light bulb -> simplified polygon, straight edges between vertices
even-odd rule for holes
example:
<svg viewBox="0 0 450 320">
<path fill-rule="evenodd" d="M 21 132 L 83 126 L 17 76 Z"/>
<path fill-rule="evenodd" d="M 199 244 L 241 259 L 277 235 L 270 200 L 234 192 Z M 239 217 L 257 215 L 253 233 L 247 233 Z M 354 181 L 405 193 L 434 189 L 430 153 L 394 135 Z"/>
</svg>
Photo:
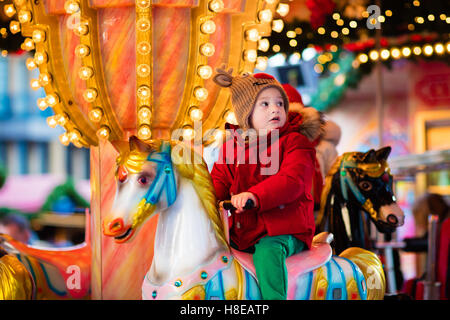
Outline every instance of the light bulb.
<svg viewBox="0 0 450 320">
<path fill-rule="evenodd" d="M 28 10 L 20 10 L 19 14 L 18 15 L 19 22 L 22 24 L 26 23 L 31 21 L 31 12 Z"/>
<path fill-rule="evenodd" d="M 85 23 L 79 23 L 73 30 L 75 34 L 79 36 L 83 36 L 89 33 L 89 28 L 87 24 Z"/>
<path fill-rule="evenodd" d="M 286 16 L 289 12 L 289 5 L 285 3 L 280 3 L 277 8 L 276 12 L 282 16 Z"/>
<path fill-rule="evenodd" d="M 379 55 L 377 51 L 376 50 L 372 50 L 369 54 L 370 59 L 375 61 L 376 60 L 378 59 Z"/>
<path fill-rule="evenodd" d="M 88 56 L 90 53 L 90 49 L 87 45 L 81 44 L 79 44 L 75 49 L 75 53 L 78 57 L 82 58 Z"/>
<path fill-rule="evenodd" d="M 150 98 L 151 92 L 149 87 L 145 85 L 143 85 L 139 87 L 137 91 L 137 96 L 141 99 L 143 100 L 148 99 Z"/>
<path fill-rule="evenodd" d="M 138 138 L 140 138 L 142 140 L 147 140 L 151 138 L 151 130 L 149 126 L 144 124 L 139 127 L 138 134 Z"/>
<path fill-rule="evenodd" d="M 244 54 L 245 59 L 250 62 L 256 62 L 257 56 L 257 51 L 253 49 L 249 49 L 251 50 L 246 50 Z"/>
<path fill-rule="evenodd" d="M 212 76 L 213 72 L 212 68 L 208 65 L 201 65 L 200 67 L 199 65 L 197 72 L 199 76 L 203 79 L 208 79 Z"/>
<path fill-rule="evenodd" d="M 37 66 L 35 61 L 34 58 L 27 58 L 26 62 L 26 66 L 28 70 L 32 70 L 36 68 Z"/>
<path fill-rule="evenodd" d="M 433 47 L 431 45 L 427 45 L 425 46 L 424 46 L 423 50 L 424 54 L 428 56 L 432 55 L 433 51 Z"/>
<path fill-rule="evenodd" d="M 80 9 L 78 1 L 73 0 L 69 0 L 65 2 L 64 6 L 65 12 L 69 14 L 73 14 L 79 11 Z"/>
<path fill-rule="evenodd" d="M 383 60 L 385 60 L 389 58 L 390 54 L 389 50 L 385 49 L 383 49 L 382 51 L 381 49 L 380 55 Z"/>
<path fill-rule="evenodd" d="M 4 5 L 4 12 L 9 18 L 13 17 L 16 12 L 16 11 L 13 4 L 7 4 L 9 5 Z"/>
<path fill-rule="evenodd" d="M 12 34 L 16 34 L 16 33 L 20 32 L 21 28 L 20 30 L 20 23 L 17 21 L 11 21 L 10 24 L 10 30 Z"/>
<path fill-rule="evenodd" d="M 150 20 L 147 18 L 140 18 L 136 23 L 137 29 L 141 32 L 145 32 L 150 30 Z"/>
<path fill-rule="evenodd" d="M 270 47 L 270 43 L 268 39 L 265 38 L 258 41 L 258 50 L 265 52 L 267 52 L 268 51 Z"/>
<path fill-rule="evenodd" d="M 59 103 L 59 98 L 57 94 L 50 94 L 45 98 L 47 103 L 50 107 L 54 107 L 55 105 Z"/>
<path fill-rule="evenodd" d="M 33 79 L 30 81 L 30 85 L 33 90 L 36 90 L 40 88 L 41 86 L 38 79 Z"/>
<path fill-rule="evenodd" d="M 282 32 L 283 28 L 284 28 L 284 24 L 283 20 L 279 19 L 275 20 L 273 20 L 272 23 L 272 30 L 279 33 Z"/>
<path fill-rule="evenodd" d="M 216 25 L 213 20 L 208 20 L 201 24 L 201 31 L 206 34 L 213 34 L 216 30 Z"/>
<path fill-rule="evenodd" d="M 198 87 L 194 89 L 194 94 L 196 98 L 200 101 L 202 101 L 206 100 L 208 96 L 208 90 L 202 87 Z"/>
<path fill-rule="evenodd" d="M 32 38 L 35 43 L 39 43 L 45 41 L 46 35 L 45 37 L 45 32 L 41 30 L 37 29 L 35 29 L 32 34 Z"/>
<path fill-rule="evenodd" d="M 206 43 L 202 45 L 201 44 L 200 50 L 201 54 L 205 56 L 210 57 L 214 55 L 215 49 L 214 45 L 211 43 Z"/>
<path fill-rule="evenodd" d="M 186 126 L 183 130 L 183 139 L 189 141 L 193 139 L 195 135 L 195 133 L 192 127 L 188 126 Z"/>
<path fill-rule="evenodd" d="M 110 131 L 109 127 L 106 126 L 102 126 L 96 133 L 97 136 L 101 139 L 105 139 L 105 140 L 109 138 Z"/>
<path fill-rule="evenodd" d="M 406 47 L 402 48 L 402 53 L 404 57 L 407 57 L 411 55 L 411 49 L 409 47 Z"/>
<path fill-rule="evenodd" d="M 362 63 L 366 63 L 368 60 L 368 56 L 365 54 L 360 54 L 358 57 L 359 61 Z"/>
<path fill-rule="evenodd" d="M 30 38 L 26 38 L 23 43 L 24 47 L 25 50 L 28 51 L 33 50 L 35 47 L 34 41 Z"/>
<path fill-rule="evenodd" d="M 45 86 L 51 83 L 52 79 L 51 75 L 47 73 L 41 73 L 39 76 L 39 82 L 41 86 Z"/>
<path fill-rule="evenodd" d="M 422 53 L 422 49 L 418 46 L 417 46 L 413 48 L 413 53 L 416 55 L 420 55 Z"/>
<path fill-rule="evenodd" d="M 258 41 L 260 37 L 259 32 L 256 28 L 252 28 L 252 29 L 247 30 L 246 35 L 247 40 L 254 42 Z"/>
<path fill-rule="evenodd" d="M 39 98 L 38 100 L 37 98 L 37 103 L 38 107 L 40 110 L 44 110 L 48 108 L 48 106 L 47 102 L 45 98 Z"/>
<path fill-rule="evenodd" d="M 203 116 L 203 112 L 198 108 L 196 107 L 192 107 L 189 113 L 189 114 L 192 121 L 199 121 L 201 120 Z"/>
<path fill-rule="evenodd" d="M 46 121 L 49 127 L 54 128 L 56 127 L 58 123 L 57 122 L 54 116 L 51 116 L 47 118 Z"/>
<path fill-rule="evenodd" d="M 434 47 L 436 53 L 439 54 L 443 54 L 445 49 L 444 50 L 444 46 L 440 43 L 439 43 L 435 45 L 435 49 Z"/>
<path fill-rule="evenodd" d="M 93 75 L 94 72 L 92 68 L 90 67 L 85 66 L 80 68 L 78 74 L 80 79 L 85 80 L 86 80 L 90 79 Z"/>
<path fill-rule="evenodd" d="M 256 61 L 256 68 L 262 71 L 263 71 L 267 68 L 268 62 L 268 58 L 266 57 L 258 57 Z"/>
<path fill-rule="evenodd" d="M 64 146 L 68 146 L 70 142 L 70 139 L 67 133 L 64 133 L 59 136 L 60 143 L 61 142 Z"/>
<path fill-rule="evenodd" d="M 214 12 L 216 13 L 221 12 L 224 8 L 224 4 L 222 0 L 213 0 L 209 2 L 209 9 Z"/>
<path fill-rule="evenodd" d="M 273 17 L 272 11 L 269 9 L 264 9 L 266 10 L 262 10 L 258 13 L 258 17 L 261 22 L 263 22 L 268 23 L 272 21 Z"/>
<path fill-rule="evenodd" d="M 92 88 L 88 88 L 90 89 L 86 89 L 83 94 L 83 98 L 88 102 L 91 103 L 95 101 L 98 95 L 97 90 Z"/>
<path fill-rule="evenodd" d="M 391 51 L 391 56 L 395 59 L 397 59 L 401 57 L 401 51 L 397 48 L 392 48 Z"/>
<path fill-rule="evenodd" d="M 146 106 L 144 106 L 140 108 L 138 112 L 138 115 L 140 122 L 149 122 L 152 114 L 150 108 Z"/>
<path fill-rule="evenodd" d="M 95 108 L 93 108 L 89 113 L 89 118 L 92 122 L 96 122 L 96 123 L 100 122 L 103 116 L 103 112 L 101 108 L 97 107 Z"/>
<path fill-rule="evenodd" d="M 145 9 L 149 8 L 151 1 L 149 0 L 138 0 L 140 1 L 136 1 L 136 2 L 138 6 L 139 7 L 143 9 Z"/>
<path fill-rule="evenodd" d="M 59 115 L 55 115 L 55 120 L 56 120 L 58 125 L 63 126 L 67 123 L 67 117 L 63 114 L 57 114 Z"/>
<path fill-rule="evenodd" d="M 142 55 L 146 55 L 150 53 L 151 46 L 149 42 L 145 41 L 142 41 L 138 43 L 137 46 L 138 53 Z"/>
<path fill-rule="evenodd" d="M 148 77 L 150 74 L 150 66 L 147 64 L 139 64 L 141 65 L 137 66 L 137 73 L 139 77 Z"/>
<path fill-rule="evenodd" d="M 81 136 L 81 134 L 77 129 L 73 129 L 72 131 L 68 133 L 68 136 L 71 142 L 73 142 L 79 140 Z"/>
</svg>

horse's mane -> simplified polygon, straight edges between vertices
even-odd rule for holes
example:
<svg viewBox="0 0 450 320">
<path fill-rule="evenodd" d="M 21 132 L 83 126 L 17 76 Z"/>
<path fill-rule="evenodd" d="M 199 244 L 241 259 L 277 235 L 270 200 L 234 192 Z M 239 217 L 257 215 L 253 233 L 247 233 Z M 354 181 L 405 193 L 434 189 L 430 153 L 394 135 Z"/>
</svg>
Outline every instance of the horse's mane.
<svg viewBox="0 0 450 320">
<path fill-rule="evenodd" d="M 202 157 L 190 147 L 183 143 L 179 142 L 172 142 L 172 161 L 181 176 L 192 181 L 193 186 L 197 193 L 202 204 L 203 205 L 210 220 L 217 237 L 228 248 L 228 243 L 225 236 L 224 227 L 217 205 L 217 201 L 213 184 L 208 168 Z"/>
</svg>

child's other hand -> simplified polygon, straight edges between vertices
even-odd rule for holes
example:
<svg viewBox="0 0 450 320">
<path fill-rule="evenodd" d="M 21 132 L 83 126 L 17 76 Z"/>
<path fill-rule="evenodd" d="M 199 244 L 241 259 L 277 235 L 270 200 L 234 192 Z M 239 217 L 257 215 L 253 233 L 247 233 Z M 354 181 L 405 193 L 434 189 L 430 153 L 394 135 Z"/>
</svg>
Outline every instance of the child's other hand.
<svg viewBox="0 0 450 320">
<path fill-rule="evenodd" d="M 242 192 L 242 193 L 235 195 L 234 194 L 231 198 L 231 202 L 233 206 L 237 209 L 234 213 L 241 213 L 246 210 L 243 209 L 243 208 L 249 199 L 253 200 L 255 207 L 259 206 L 258 205 L 256 196 L 253 193 L 249 192 Z"/>
</svg>

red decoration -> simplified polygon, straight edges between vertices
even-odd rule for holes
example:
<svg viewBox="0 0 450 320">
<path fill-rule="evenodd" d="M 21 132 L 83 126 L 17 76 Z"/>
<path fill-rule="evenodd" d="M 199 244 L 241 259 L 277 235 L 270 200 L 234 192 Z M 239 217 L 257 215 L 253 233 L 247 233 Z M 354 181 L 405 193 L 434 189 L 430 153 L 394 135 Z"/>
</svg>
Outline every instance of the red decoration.
<svg viewBox="0 0 450 320">
<path fill-rule="evenodd" d="M 310 23 L 313 29 L 316 29 L 323 25 L 324 25 L 327 16 L 334 12 L 335 7 L 335 3 L 331 0 L 307 0 L 306 5 L 311 13 L 310 19 Z"/>
</svg>

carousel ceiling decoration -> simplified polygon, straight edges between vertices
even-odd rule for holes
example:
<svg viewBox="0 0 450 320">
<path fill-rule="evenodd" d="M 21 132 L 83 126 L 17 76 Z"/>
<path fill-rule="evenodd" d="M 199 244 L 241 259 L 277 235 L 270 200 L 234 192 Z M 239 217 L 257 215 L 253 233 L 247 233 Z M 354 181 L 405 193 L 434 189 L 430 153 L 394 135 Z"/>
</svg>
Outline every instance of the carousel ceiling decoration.
<svg viewBox="0 0 450 320">
<path fill-rule="evenodd" d="M 170 0 L 117 0 L 113 1 L 97 0 L 37 1 L 15 0 L 3 2 L 3 13 L 11 19 L 8 31 L 13 35 L 22 35 L 24 39 L 21 48 L 33 55 L 27 61 L 27 68 L 40 70 L 39 78 L 32 80 L 30 84 L 33 89 L 43 88 L 47 96 L 38 100 L 37 104 L 40 109 L 52 108 L 54 115 L 46 119 L 50 127 L 61 126 L 66 130 L 59 138 L 64 145 L 71 143 L 78 147 L 96 146 L 102 138 L 111 141 L 125 140 L 134 133 L 141 139 L 163 138 L 168 139 L 175 130 L 181 129 L 183 139 L 201 138 L 206 145 L 223 133 L 219 130 L 212 136 L 197 135 L 196 128 L 201 127 L 203 134 L 209 130 L 222 128 L 225 121 L 233 122 L 234 117 L 228 92 L 215 86 L 211 79 L 215 68 L 224 63 L 239 73 L 252 72 L 256 65 L 262 71 L 267 64 L 267 58 L 261 54 L 270 49 L 268 38 L 273 30 L 281 32 L 284 26 L 282 18 L 289 13 L 289 1 L 265 0 L 250 1 L 230 0 Z"/>
</svg>

